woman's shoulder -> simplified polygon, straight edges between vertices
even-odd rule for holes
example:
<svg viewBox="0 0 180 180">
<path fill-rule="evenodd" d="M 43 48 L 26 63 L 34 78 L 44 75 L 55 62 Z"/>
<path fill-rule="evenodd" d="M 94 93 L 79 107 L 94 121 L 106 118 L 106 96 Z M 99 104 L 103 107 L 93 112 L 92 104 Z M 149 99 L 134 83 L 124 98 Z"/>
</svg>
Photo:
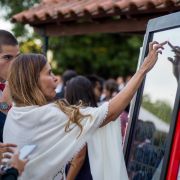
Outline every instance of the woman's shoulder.
<svg viewBox="0 0 180 180">
<path fill-rule="evenodd" d="M 64 113 L 59 109 L 55 103 L 51 103 L 41 106 L 34 105 L 32 106 L 19 107 L 13 106 L 8 113 L 8 116 L 11 117 L 16 117 L 16 119 L 23 119 L 29 117 L 33 117 L 34 119 L 38 118 L 42 119 L 47 116 L 49 117 L 62 116 Z"/>
<path fill-rule="evenodd" d="M 45 105 L 40 107 L 42 111 L 43 110 L 54 111 L 60 113 L 64 113 L 62 111 L 55 102 L 51 102 L 53 103 L 49 103 Z"/>
<path fill-rule="evenodd" d="M 18 107 L 18 106 L 13 105 L 11 109 L 9 110 L 12 111 L 23 112 L 38 111 L 43 111 L 48 109 L 49 110 L 58 110 L 57 105 L 54 103 L 48 103 L 48 104 L 40 106 L 39 105 L 25 106 Z"/>
</svg>

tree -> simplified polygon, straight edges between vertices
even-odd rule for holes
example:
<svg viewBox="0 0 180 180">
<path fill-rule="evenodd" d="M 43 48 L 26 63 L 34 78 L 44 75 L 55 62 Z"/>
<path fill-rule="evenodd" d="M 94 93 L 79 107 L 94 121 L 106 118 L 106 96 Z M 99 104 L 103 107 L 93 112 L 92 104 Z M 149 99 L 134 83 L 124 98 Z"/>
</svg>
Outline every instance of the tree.
<svg viewBox="0 0 180 180">
<path fill-rule="evenodd" d="M 93 72 L 98 74 L 106 78 L 111 77 L 115 77 L 119 75 L 125 76 L 134 72 L 136 68 L 139 51 L 139 46 L 140 48 L 142 42 L 142 38 L 137 36 L 123 36 L 119 34 L 93 34 L 95 35 L 83 36 L 78 36 L 59 38 L 60 39 L 54 38 L 50 38 L 49 48 L 59 53 L 54 53 L 54 57 L 57 61 L 58 69 L 60 73 L 65 69 L 70 68 L 74 68 L 78 73 L 83 74 L 89 74 Z"/>
<path fill-rule="evenodd" d="M 13 25 L 12 30 L 14 34 L 17 38 L 19 42 L 21 51 L 24 53 L 35 52 L 33 53 L 38 53 L 42 52 L 41 48 L 40 43 L 37 43 L 37 41 L 40 37 L 36 34 L 29 30 L 31 28 L 29 27 L 19 23 L 17 23 Z M 10 20 L 13 15 L 18 13 L 33 6 L 38 3 L 39 3 L 40 0 L 30 0 L 32 1 L 24 0 L 13 1 L 9 0 L 0 0 L 0 6 L 4 8 L 5 11 L 6 9 L 6 13 L 4 17 L 6 20 Z"/>
<path fill-rule="evenodd" d="M 56 63 L 57 66 L 53 66 L 56 73 L 61 73 L 68 68 L 75 69 L 78 73 L 83 74 L 88 74 L 95 73 L 105 78 L 111 77 L 115 77 L 119 75 L 125 76 L 134 72 L 136 68 L 138 57 L 140 47 L 142 43 L 142 36 L 138 36 L 115 34 L 92 34 L 94 35 L 82 36 L 74 36 L 68 37 L 50 38 L 49 44 L 49 48 L 53 53 L 53 59 Z M 21 11 L 30 7 L 39 2 L 39 0 L 31 0 L 33 1 L 25 0 L 12 1 L 8 0 L 0 0 L 0 5 L 7 9 L 6 19 L 9 19 L 13 15 Z M 32 34 L 27 38 L 27 28 L 22 25 L 18 23 L 14 25 L 13 31 L 17 37 L 21 37 L 24 41 L 21 41 L 23 46 L 26 46 L 26 40 L 33 42 L 34 37 L 41 38 L 36 34 Z M 40 48 L 31 48 L 34 46 L 29 46 L 21 50 L 30 48 L 28 51 L 39 52 Z"/>
<path fill-rule="evenodd" d="M 150 99 L 149 95 L 144 95 L 143 98 L 142 106 L 150 112 L 158 117 L 164 121 L 168 123 L 170 122 L 172 113 L 172 109 L 169 103 L 165 101 L 161 100 L 157 100 L 154 102 L 152 102 L 151 97 Z"/>
<path fill-rule="evenodd" d="M 4 8 L 6 10 L 6 14 L 4 18 L 7 20 L 8 20 L 14 15 L 22 11 L 31 7 L 40 2 L 40 0 L 17 0 L 19 1 L 15 0 L 16 1 L 12 0 L 0 0 L 0 6 Z M 19 23 L 16 23 L 13 27 L 12 31 L 13 31 L 16 37 L 27 37 L 28 31 L 28 29 L 23 25 Z"/>
</svg>

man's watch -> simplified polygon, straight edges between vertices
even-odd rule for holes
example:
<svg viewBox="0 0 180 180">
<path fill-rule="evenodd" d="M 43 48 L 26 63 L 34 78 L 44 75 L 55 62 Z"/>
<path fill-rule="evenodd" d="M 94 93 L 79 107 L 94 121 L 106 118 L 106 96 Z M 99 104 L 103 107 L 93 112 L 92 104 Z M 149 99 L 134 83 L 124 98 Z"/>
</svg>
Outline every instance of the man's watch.
<svg viewBox="0 0 180 180">
<path fill-rule="evenodd" d="M 1 110 L 5 111 L 10 109 L 10 106 L 5 102 L 0 102 L 0 110 Z"/>
</svg>

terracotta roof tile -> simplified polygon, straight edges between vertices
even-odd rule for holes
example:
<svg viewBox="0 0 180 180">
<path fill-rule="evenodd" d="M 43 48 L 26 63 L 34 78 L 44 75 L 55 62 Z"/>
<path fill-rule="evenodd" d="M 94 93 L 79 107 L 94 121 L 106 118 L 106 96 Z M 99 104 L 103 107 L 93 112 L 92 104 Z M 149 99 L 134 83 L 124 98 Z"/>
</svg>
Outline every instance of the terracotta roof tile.
<svg viewBox="0 0 180 180">
<path fill-rule="evenodd" d="M 93 19 L 99 17 L 105 17 L 111 15 L 135 15 L 141 13 L 147 13 L 151 12 L 152 13 L 158 11 L 158 10 L 163 11 L 168 11 L 172 8 L 180 9 L 180 0 L 43 0 L 40 4 L 27 10 L 13 16 L 12 19 L 13 22 L 29 23 L 30 25 L 41 23 L 46 23 L 50 21 L 70 21 L 68 20 L 78 21 L 78 17 L 79 18 L 86 20 L 87 16 L 91 17 Z"/>
</svg>

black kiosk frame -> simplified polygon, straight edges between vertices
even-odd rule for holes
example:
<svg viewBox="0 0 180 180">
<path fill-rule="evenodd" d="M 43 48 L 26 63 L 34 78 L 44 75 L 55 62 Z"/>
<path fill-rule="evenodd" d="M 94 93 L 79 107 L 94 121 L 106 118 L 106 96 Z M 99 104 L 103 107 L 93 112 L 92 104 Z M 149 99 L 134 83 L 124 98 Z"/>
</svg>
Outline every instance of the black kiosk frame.
<svg viewBox="0 0 180 180">
<path fill-rule="evenodd" d="M 130 179 L 133 179 L 131 170 L 136 174 L 136 179 L 141 179 L 140 176 L 147 170 L 145 166 L 141 167 L 135 166 L 137 167 L 133 167 L 132 162 L 134 162 L 133 157 L 138 156 L 136 151 L 132 156 L 133 147 L 141 147 L 141 152 L 143 155 L 142 147 L 145 145 L 142 143 L 137 145 L 134 141 L 136 135 L 136 131 L 138 131 L 137 125 L 139 118 L 141 105 L 142 105 L 144 89 L 145 89 L 147 79 L 148 77 L 148 73 L 141 86 L 134 97 L 131 103 L 131 106 L 129 114 L 129 120 L 124 143 L 124 151 L 125 159 Z M 152 163 L 152 158 L 146 159 L 146 162 L 151 162 L 156 169 L 161 166 L 159 173 L 158 179 L 163 180 L 166 178 L 169 159 L 173 140 L 174 132 L 176 124 L 179 109 L 180 99 L 180 78 L 178 78 L 176 84 L 177 82 L 176 92 L 174 92 L 174 101 L 172 106 L 172 110 L 169 122 L 169 129 L 166 133 L 165 139 L 163 146 L 163 153 L 161 150 L 161 162 L 156 163 L 156 165 Z M 140 65 L 142 63 L 147 54 L 149 42 L 151 42 L 156 34 L 159 34 L 159 35 L 155 37 L 160 37 L 160 32 L 166 32 L 170 35 L 171 30 L 179 31 L 180 35 L 180 12 L 179 12 L 153 19 L 148 22 L 146 33 L 144 39 L 142 52 L 140 58 Z M 153 176 L 149 176 L 146 174 L 147 179 L 154 179 L 155 170 L 151 170 Z M 154 157 L 158 158 L 159 154 L 153 152 Z M 174 61 L 170 62 L 172 59 L 165 61 L 170 64 Z M 170 43 L 168 47 L 170 49 L 172 44 Z M 173 46 L 177 49 L 177 44 Z M 162 93 L 157 91 L 157 95 Z M 146 149 L 148 149 L 147 144 L 146 142 Z M 175 79 L 173 76 L 172 78 L 174 81 Z M 152 145 L 153 150 L 154 149 L 154 145 Z M 151 150 L 148 152 L 150 153 L 153 151 Z M 137 168 L 141 169 L 136 171 Z M 172 49 L 168 51 L 172 52 Z M 166 85 L 168 86 L 169 81 Z M 144 129 L 143 126 L 140 128 Z M 171 35 L 173 36 L 173 31 Z M 139 173 L 137 176 L 137 171 Z M 148 147 L 150 147 L 149 143 Z M 170 39 L 163 39 L 166 40 Z M 158 85 L 161 86 L 161 84 Z M 180 38 L 179 41 L 180 43 Z M 141 157 L 140 160 L 141 162 Z"/>
</svg>

